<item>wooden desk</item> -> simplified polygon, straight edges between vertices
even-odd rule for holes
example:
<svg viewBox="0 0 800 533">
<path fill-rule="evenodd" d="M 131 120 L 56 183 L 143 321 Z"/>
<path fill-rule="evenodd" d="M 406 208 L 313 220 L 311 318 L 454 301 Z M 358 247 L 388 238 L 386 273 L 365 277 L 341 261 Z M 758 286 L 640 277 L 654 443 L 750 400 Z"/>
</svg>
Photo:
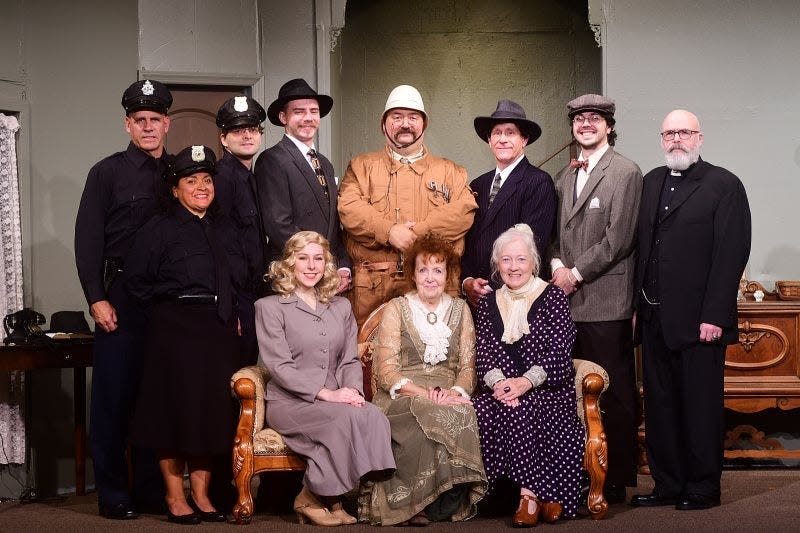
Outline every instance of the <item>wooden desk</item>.
<svg viewBox="0 0 800 533">
<path fill-rule="evenodd" d="M 5 372 L 16 370 L 25 371 L 46 368 L 69 368 L 73 369 L 74 397 L 74 437 L 75 459 L 76 495 L 85 495 L 86 419 L 86 368 L 92 366 L 93 339 L 71 339 L 55 341 L 52 346 L 34 345 L 15 345 L 7 346 L 0 344 L 0 371 Z"/>
<path fill-rule="evenodd" d="M 738 304 L 739 343 L 727 347 L 725 362 L 724 401 L 726 408 L 743 413 L 754 413 L 770 408 L 786 410 L 800 408 L 800 301 L 768 301 L 758 302 L 747 300 Z M 785 450 L 778 440 L 764 438 L 764 434 L 751 425 L 741 425 L 726 433 L 725 458 L 800 458 L 800 450 Z M 728 449 L 743 435 L 748 435 L 752 443 L 761 448 L 756 450 L 734 450 Z"/>
</svg>

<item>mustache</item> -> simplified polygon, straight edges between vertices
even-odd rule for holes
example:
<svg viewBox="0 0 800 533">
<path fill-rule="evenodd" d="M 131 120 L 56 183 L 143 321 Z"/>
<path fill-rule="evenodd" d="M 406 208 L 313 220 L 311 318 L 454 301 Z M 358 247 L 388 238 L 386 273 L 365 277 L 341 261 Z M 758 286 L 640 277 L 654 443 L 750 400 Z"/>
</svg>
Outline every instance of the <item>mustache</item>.
<svg viewBox="0 0 800 533">
<path fill-rule="evenodd" d="M 684 145 L 679 143 L 680 144 L 676 144 L 669 147 L 668 152 L 670 153 L 677 150 L 680 150 L 686 153 L 690 152 L 689 148 L 688 147 Z"/>
</svg>

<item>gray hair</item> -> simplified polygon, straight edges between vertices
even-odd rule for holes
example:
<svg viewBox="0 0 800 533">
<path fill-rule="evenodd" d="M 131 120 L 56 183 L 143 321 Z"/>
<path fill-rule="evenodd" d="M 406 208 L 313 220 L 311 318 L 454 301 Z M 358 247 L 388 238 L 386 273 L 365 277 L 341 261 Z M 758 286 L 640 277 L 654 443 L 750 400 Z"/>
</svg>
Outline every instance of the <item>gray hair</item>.
<svg viewBox="0 0 800 533">
<path fill-rule="evenodd" d="M 492 248 L 491 261 L 491 276 L 494 280 L 498 270 L 498 266 L 502 249 L 511 242 L 517 240 L 521 241 L 527 248 L 531 257 L 533 265 L 532 276 L 538 276 L 541 263 L 541 259 L 537 249 L 533 232 L 529 225 L 525 224 L 516 224 L 504 232 L 495 240 Z"/>
</svg>

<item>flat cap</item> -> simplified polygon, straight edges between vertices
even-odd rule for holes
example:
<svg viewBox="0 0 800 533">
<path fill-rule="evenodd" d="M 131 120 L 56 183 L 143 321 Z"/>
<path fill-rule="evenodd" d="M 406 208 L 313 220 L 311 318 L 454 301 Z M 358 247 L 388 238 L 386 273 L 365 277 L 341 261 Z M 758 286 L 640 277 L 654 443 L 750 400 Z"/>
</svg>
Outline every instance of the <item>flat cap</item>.
<svg viewBox="0 0 800 533">
<path fill-rule="evenodd" d="M 130 85 L 123 94 L 121 103 L 127 115 L 135 111 L 144 110 L 151 110 L 166 115 L 172 104 L 173 100 L 171 93 L 165 85 L 155 80 L 140 80 Z"/>
<path fill-rule="evenodd" d="M 607 115 L 613 116 L 615 112 L 615 105 L 614 100 L 601 95 L 593 94 L 585 94 L 574 99 L 567 103 L 568 117 L 584 111 L 595 111 Z"/>
</svg>

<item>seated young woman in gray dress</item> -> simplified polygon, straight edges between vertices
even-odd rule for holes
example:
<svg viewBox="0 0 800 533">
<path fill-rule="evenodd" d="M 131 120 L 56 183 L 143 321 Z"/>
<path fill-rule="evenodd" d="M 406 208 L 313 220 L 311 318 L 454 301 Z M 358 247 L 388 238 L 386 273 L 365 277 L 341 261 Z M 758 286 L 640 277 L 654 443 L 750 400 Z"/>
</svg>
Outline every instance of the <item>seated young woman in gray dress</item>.
<svg viewBox="0 0 800 533">
<path fill-rule="evenodd" d="M 539 258 L 530 226 L 519 224 L 500 235 L 494 243 L 491 259 L 493 272 L 498 270 L 504 286 L 480 300 L 476 314 L 477 364 L 479 391 L 473 399 L 479 422 L 483 459 L 492 492 L 496 489 L 498 480 L 505 478 L 520 487 L 520 502 L 512 524 L 517 527 L 536 526 L 540 516 L 547 522 L 555 522 L 560 516 L 573 517 L 577 514 L 581 467 L 584 450 L 584 432 L 577 415 L 573 362 L 570 355 L 576 332 L 564 291 L 537 277 Z"/>
<path fill-rule="evenodd" d="M 294 452 L 305 457 L 307 462 L 303 488 L 295 499 L 294 509 L 301 524 L 308 520 L 318 525 L 332 526 L 355 523 L 356 519 L 343 509 L 340 496 L 357 488 L 363 476 L 386 476 L 394 470 L 395 464 L 391 451 L 389 423 L 385 416 L 363 398 L 363 374 L 357 354 L 357 328 L 349 301 L 335 294 L 340 281 L 327 239 L 314 231 L 300 231 L 288 240 L 281 259 L 270 264 L 269 275 L 275 295 L 260 299 L 255 303 L 257 335 L 261 360 L 271 374 L 266 389 L 266 417 L 268 425 L 282 435 L 285 442 Z"/>
<path fill-rule="evenodd" d="M 386 305 L 375 341 L 373 359 L 373 376 L 377 386 L 373 400 L 389 418 L 392 434 L 392 447 L 397 465 L 396 473 L 388 480 L 366 484 L 359 499 L 359 517 L 376 525 L 408 524 L 421 527 L 431 520 L 466 520 L 475 514 L 476 504 L 485 494 L 487 483 L 481 460 L 477 420 L 469 397 L 475 386 L 474 328 L 470 311 L 464 300 L 452 297 L 444 293 L 448 273 L 457 265 L 458 258 L 449 244 L 435 237 L 422 237 L 404 255 L 404 270 L 416 286 L 415 290 L 392 300 Z"/>
</svg>

